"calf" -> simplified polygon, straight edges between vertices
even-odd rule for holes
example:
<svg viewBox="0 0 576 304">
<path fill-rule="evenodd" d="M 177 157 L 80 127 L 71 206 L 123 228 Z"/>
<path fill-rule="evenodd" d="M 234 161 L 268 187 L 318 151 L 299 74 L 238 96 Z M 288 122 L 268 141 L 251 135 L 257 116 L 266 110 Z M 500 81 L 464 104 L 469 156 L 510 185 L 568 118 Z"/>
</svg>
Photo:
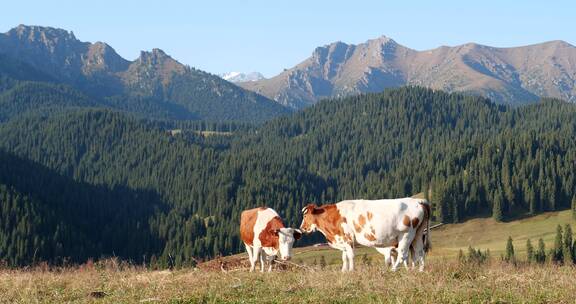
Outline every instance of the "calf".
<svg viewBox="0 0 576 304">
<path fill-rule="evenodd" d="M 278 214 L 272 208 L 261 207 L 243 211 L 241 214 L 240 229 L 240 235 L 249 257 L 251 265 L 250 272 L 254 271 L 256 263 L 260 256 L 261 271 L 264 272 L 265 260 L 270 263 L 268 271 L 272 271 L 272 263 L 276 255 L 280 255 L 281 260 L 288 260 L 291 256 L 292 247 L 295 241 L 300 238 L 302 234 L 300 230 L 291 228 L 286 228 Z"/>
<path fill-rule="evenodd" d="M 402 199 L 380 200 L 348 200 L 337 203 L 318 206 L 310 204 L 303 208 L 303 221 L 300 228 L 307 234 L 318 230 L 325 236 L 331 247 L 341 250 L 343 263 L 342 271 L 353 270 L 353 260 L 354 256 L 353 245 L 357 243 L 368 247 L 383 248 L 397 245 L 398 257 L 391 269 L 395 271 L 401 263 L 407 260 L 409 247 L 412 243 L 415 253 L 415 259 L 420 262 L 420 272 L 424 269 L 424 245 L 423 236 L 425 225 L 429 226 L 430 216 L 430 205 L 425 199 L 403 198 Z M 429 235 L 425 239 L 428 244 Z"/>
</svg>

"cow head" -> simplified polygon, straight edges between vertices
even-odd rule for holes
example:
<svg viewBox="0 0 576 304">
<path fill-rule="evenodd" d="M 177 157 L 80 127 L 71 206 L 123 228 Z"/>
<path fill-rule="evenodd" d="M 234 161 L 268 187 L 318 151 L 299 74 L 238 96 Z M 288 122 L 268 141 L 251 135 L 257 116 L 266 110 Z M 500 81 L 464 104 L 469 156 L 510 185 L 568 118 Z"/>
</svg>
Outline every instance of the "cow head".
<svg viewBox="0 0 576 304">
<path fill-rule="evenodd" d="M 313 204 L 309 204 L 302 209 L 303 216 L 303 220 L 300 228 L 303 232 L 307 233 L 311 233 L 317 231 L 318 227 L 316 226 L 318 225 L 317 220 L 317 216 L 321 214 L 325 211 L 323 207 L 317 207 Z"/>
<path fill-rule="evenodd" d="M 274 231 L 278 237 L 278 248 L 279 254 L 281 259 L 286 261 L 290 259 L 292 255 L 292 249 L 294 242 L 302 237 L 302 233 L 299 229 L 289 228 L 279 228 Z"/>
</svg>

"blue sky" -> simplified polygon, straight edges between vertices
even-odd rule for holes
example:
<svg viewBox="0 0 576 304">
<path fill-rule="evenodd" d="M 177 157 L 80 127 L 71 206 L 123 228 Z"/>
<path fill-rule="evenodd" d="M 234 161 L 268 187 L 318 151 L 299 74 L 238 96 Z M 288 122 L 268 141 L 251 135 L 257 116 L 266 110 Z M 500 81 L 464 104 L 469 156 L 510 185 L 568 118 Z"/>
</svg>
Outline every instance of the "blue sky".
<svg viewBox="0 0 576 304">
<path fill-rule="evenodd" d="M 358 43 L 383 35 L 393 38 L 399 43 L 418 50 L 429 49 L 444 45 L 455 45 L 472 42 L 501 47 L 523 45 L 553 40 L 564 40 L 576 46 L 576 1 L 493 0 L 479 1 L 361 1 L 302 1 L 298 0 L 282 1 L 174 1 L 168 0 L 156 1 L 17 1 L 13 0 L 0 3 L 0 33 L 21 24 L 52 26 L 72 30 L 78 38 L 84 41 L 104 41 L 114 47 L 119 54 L 130 60 L 135 59 L 141 51 L 159 47 L 181 62 L 213 73 L 232 71 L 259 71 L 269 77 L 300 62 L 311 54 L 315 47 L 338 41 Z"/>
</svg>

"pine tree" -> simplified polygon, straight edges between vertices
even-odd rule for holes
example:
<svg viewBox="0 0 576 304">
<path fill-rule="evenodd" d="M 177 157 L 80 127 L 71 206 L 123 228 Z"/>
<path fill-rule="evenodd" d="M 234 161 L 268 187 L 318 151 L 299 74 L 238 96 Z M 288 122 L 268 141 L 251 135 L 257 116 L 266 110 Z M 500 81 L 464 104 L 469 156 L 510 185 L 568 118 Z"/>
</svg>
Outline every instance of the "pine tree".
<svg viewBox="0 0 576 304">
<path fill-rule="evenodd" d="M 571 227 L 569 224 L 566 224 L 564 230 L 564 240 L 562 250 L 564 265 L 568 265 L 572 264 L 573 260 L 573 254 L 572 249 L 573 239 Z"/>
<path fill-rule="evenodd" d="M 537 262 L 542 264 L 543 263 L 546 261 L 546 251 L 545 244 L 542 238 L 540 238 L 538 244 L 538 250 L 536 253 L 536 260 Z"/>
<path fill-rule="evenodd" d="M 531 186 L 530 188 L 529 186 L 527 195 L 527 199 L 529 202 L 529 213 L 532 215 L 536 214 L 537 210 L 537 208 L 536 195 L 534 190 Z"/>
<path fill-rule="evenodd" d="M 443 180 L 437 180 L 433 182 L 432 191 L 432 203 L 434 204 L 436 212 L 436 217 L 439 222 L 447 222 L 451 219 L 449 217 L 448 198 L 446 192 L 446 187 Z"/>
<path fill-rule="evenodd" d="M 528 239 L 526 243 L 527 261 L 527 262 L 532 263 L 534 262 L 535 258 L 534 253 L 534 249 L 531 243 L 530 239 Z"/>
<path fill-rule="evenodd" d="M 554 247 L 552 251 L 552 261 L 557 263 L 561 263 L 563 260 L 563 243 L 562 232 L 562 228 L 558 223 L 556 231 L 556 235 L 554 245 Z"/>
<path fill-rule="evenodd" d="M 495 220 L 499 222 L 503 220 L 503 198 L 501 193 L 499 190 L 495 192 L 493 206 L 492 216 Z"/>
<path fill-rule="evenodd" d="M 515 255 L 514 250 L 512 237 L 511 239 L 510 235 L 507 241 L 505 258 L 504 258 L 506 262 L 515 262 Z"/>
</svg>

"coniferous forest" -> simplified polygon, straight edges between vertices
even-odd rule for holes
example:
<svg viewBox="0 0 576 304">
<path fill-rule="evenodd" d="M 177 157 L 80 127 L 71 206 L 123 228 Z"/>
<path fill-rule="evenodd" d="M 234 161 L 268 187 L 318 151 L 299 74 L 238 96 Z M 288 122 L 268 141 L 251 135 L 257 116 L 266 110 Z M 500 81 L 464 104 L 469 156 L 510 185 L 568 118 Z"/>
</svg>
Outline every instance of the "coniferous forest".
<svg viewBox="0 0 576 304">
<path fill-rule="evenodd" d="M 353 198 L 393 198 L 424 192 L 432 202 L 434 221 L 448 223 L 459 222 L 471 217 L 490 216 L 502 222 L 523 215 L 570 208 L 576 192 L 576 105 L 557 100 L 542 100 L 536 104 L 513 108 L 494 104 L 485 98 L 412 87 L 388 90 L 382 93 L 327 100 L 305 110 L 258 125 L 236 123 L 147 119 L 120 111 L 94 107 L 90 102 L 67 88 L 49 86 L 37 88 L 30 84 L 12 92 L 21 96 L 16 99 L 6 95 L 0 101 L 3 108 L 0 129 L 0 259 L 14 266 L 44 261 L 57 264 L 113 256 L 139 263 L 155 263 L 162 267 L 189 265 L 200 259 L 237 252 L 242 249 L 237 228 L 241 210 L 263 205 L 276 209 L 289 225 L 299 226 L 301 207 L 309 202 L 326 203 Z M 14 100 L 25 100 L 33 104 L 46 104 L 37 94 L 26 100 L 20 97 L 41 89 L 51 95 L 55 106 L 44 109 L 34 106 L 22 114 Z"/>
</svg>

